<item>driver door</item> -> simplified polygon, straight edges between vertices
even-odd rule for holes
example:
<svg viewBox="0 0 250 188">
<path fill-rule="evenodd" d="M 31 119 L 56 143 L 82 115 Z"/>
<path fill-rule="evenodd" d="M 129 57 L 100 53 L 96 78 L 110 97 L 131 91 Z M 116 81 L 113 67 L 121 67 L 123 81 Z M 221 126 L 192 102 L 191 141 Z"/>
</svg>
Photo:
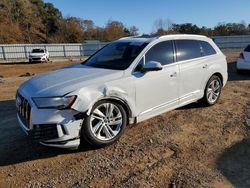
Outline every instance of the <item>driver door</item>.
<svg viewBox="0 0 250 188">
<path fill-rule="evenodd" d="M 174 54 L 173 45 L 172 41 L 165 41 L 157 44 L 150 49 L 145 55 L 142 61 L 144 64 L 150 61 L 155 61 L 161 63 L 164 69 L 157 71 L 151 71 L 144 73 L 141 71 L 135 71 L 134 74 L 136 93 L 136 106 L 139 112 L 138 121 L 141 121 L 149 118 L 169 110 L 177 106 L 178 106 L 179 98 L 178 94 L 179 88 L 179 69 L 178 65 L 174 63 Z M 142 66 L 141 64 L 137 66 Z"/>
</svg>

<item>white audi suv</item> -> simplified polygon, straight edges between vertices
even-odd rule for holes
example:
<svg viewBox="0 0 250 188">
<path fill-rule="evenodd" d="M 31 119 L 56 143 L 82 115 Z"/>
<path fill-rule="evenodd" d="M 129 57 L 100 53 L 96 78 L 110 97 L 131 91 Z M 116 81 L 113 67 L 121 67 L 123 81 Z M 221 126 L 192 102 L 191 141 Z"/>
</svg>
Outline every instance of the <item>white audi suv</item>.
<svg viewBox="0 0 250 188">
<path fill-rule="evenodd" d="M 208 106 L 213 105 L 217 102 L 220 96 L 222 87 L 226 84 L 228 76 L 226 58 L 212 40 L 206 37 L 197 35 L 168 35 L 157 37 L 136 37 L 122 38 L 107 45 L 86 60 L 82 63 L 40 75 L 27 81 L 20 86 L 16 94 L 17 117 L 20 125 L 27 134 L 44 145 L 65 148 L 77 148 L 81 142 L 87 142 L 97 147 L 102 147 L 113 143 L 120 138 L 127 124 L 134 124 L 166 112 L 199 100 Z"/>
</svg>

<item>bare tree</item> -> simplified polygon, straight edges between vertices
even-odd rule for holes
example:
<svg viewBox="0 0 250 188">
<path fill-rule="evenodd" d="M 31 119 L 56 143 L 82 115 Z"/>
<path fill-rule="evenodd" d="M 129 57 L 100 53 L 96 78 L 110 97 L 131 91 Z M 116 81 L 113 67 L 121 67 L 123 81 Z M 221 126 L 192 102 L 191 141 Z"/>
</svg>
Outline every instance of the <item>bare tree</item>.
<svg viewBox="0 0 250 188">
<path fill-rule="evenodd" d="M 135 26 L 133 26 L 129 28 L 129 35 L 132 36 L 137 36 L 138 34 L 139 29 Z"/>
<path fill-rule="evenodd" d="M 156 32 L 160 30 L 163 31 L 170 31 L 172 29 L 173 25 L 173 21 L 172 21 L 169 19 L 160 19 L 162 18 L 158 19 L 154 22 L 153 28 L 153 32 Z"/>
</svg>

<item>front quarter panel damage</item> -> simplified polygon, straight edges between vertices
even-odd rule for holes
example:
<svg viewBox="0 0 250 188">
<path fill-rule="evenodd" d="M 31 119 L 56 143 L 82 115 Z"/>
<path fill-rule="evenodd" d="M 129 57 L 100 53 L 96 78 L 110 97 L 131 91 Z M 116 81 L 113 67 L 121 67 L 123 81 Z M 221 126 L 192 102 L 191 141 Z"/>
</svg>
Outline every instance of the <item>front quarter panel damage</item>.
<svg viewBox="0 0 250 188">
<path fill-rule="evenodd" d="M 131 102 L 135 99 L 130 98 L 131 96 L 135 96 L 134 92 L 133 87 L 129 86 L 127 86 L 127 88 L 125 83 L 122 87 L 107 85 L 105 85 L 102 87 L 97 88 L 91 87 L 81 89 L 77 92 L 72 94 L 76 94 L 78 96 L 72 108 L 80 112 L 87 112 L 87 115 L 89 115 L 92 108 L 95 103 L 100 100 L 105 99 L 113 99 L 118 100 L 129 106 L 130 116 L 134 117 L 133 116 L 134 103 Z M 129 91 L 130 93 L 127 92 Z"/>
</svg>

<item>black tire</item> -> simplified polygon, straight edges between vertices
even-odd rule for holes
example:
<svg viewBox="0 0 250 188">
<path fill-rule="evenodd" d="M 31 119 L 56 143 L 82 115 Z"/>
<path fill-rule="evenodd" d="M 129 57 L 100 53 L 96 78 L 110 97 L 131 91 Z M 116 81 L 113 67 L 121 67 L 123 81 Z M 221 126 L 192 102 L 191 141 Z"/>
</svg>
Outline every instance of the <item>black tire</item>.
<svg viewBox="0 0 250 188">
<path fill-rule="evenodd" d="M 204 95 L 202 99 L 203 100 L 201 100 L 205 107 L 206 106 L 211 106 L 217 103 L 220 97 L 222 86 L 222 82 L 220 78 L 221 77 L 219 77 L 215 75 L 213 75 L 208 81 L 206 86 L 205 88 Z M 210 89 L 211 84 L 215 83 L 213 82 L 218 83 L 219 83 L 219 87 L 217 91 L 216 89 L 216 93 L 213 93 L 214 98 L 210 98 L 211 95 L 210 95 L 209 91 L 211 91 L 211 87 Z M 215 100 L 215 97 L 218 92 L 218 94 Z"/>
<path fill-rule="evenodd" d="M 123 133 L 127 124 L 127 115 L 125 109 L 118 103 L 113 101 L 105 100 L 101 100 L 94 105 L 91 111 L 90 115 L 85 117 L 84 120 L 81 130 L 81 143 L 84 144 L 84 140 L 85 141 L 95 147 L 104 147 L 110 145 L 119 140 L 119 139 Z M 122 122 L 120 126 L 119 132 L 116 136 L 109 140 L 104 140 L 97 138 L 97 137 L 93 131 L 91 120 L 91 117 L 96 109 L 102 105 L 108 104 L 106 103 L 109 103 L 116 106 L 119 110 L 122 118 Z M 104 134 L 103 129 L 104 128 L 101 128 L 96 131 L 100 130 L 100 132 Z M 95 120 L 99 121 L 96 119 L 95 119 Z"/>
</svg>

